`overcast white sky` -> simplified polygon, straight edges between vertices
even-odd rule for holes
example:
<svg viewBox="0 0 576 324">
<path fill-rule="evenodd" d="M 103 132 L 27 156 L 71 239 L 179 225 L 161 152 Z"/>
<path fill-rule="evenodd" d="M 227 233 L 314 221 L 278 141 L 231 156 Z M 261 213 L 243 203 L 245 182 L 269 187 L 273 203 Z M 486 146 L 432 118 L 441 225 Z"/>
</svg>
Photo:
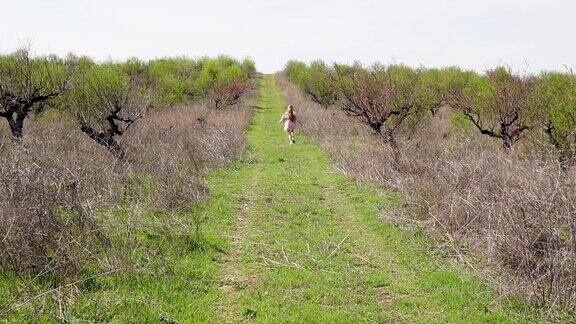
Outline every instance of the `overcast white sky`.
<svg viewBox="0 0 576 324">
<path fill-rule="evenodd" d="M 250 55 L 256 62 L 260 71 L 269 72 L 281 70 L 288 59 L 311 60 L 320 57 L 326 61 L 353 62 L 394 61 L 414 65 L 437 66 L 456 65 L 481 71 L 502 62 L 518 70 L 528 66 L 530 71 L 561 69 L 565 66 L 576 67 L 576 0 L 401 0 L 387 1 L 365 0 L 210 0 L 196 1 L 174 0 L 0 0 L 0 53 L 9 52 L 30 41 L 35 52 L 63 54 L 70 52 L 88 55 L 98 59 L 122 59 L 133 56 L 144 58 L 183 55 L 194 57 L 224 53 L 240 58 Z"/>
</svg>

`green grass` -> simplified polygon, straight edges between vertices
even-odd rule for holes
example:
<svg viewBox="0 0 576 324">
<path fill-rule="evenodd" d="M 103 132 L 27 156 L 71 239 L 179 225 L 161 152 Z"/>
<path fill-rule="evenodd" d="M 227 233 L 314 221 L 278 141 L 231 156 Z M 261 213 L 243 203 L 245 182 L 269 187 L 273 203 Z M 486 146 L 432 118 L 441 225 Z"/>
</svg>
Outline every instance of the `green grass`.
<svg viewBox="0 0 576 324">
<path fill-rule="evenodd" d="M 255 115 L 247 133 L 250 153 L 227 168 L 209 173 L 206 179 L 210 192 L 210 199 L 176 220 L 190 225 L 186 231 L 175 231 L 162 214 L 129 211 L 108 216 L 116 218 L 120 228 L 136 223 L 133 236 L 117 241 L 111 255 L 122 255 L 130 261 L 122 271 L 84 281 L 80 285 L 83 295 L 66 309 L 67 319 L 103 322 L 239 322 L 247 319 L 262 322 L 503 322 L 534 320 L 521 312 L 496 302 L 490 289 L 473 277 L 431 254 L 425 238 L 420 234 L 412 234 L 386 223 L 381 215 L 399 207 L 398 196 L 372 185 L 360 185 L 335 170 L 325 152 L 301 135 L 296 136 L 297 145 L 290 146 L 278 120 L 286 105 L 272 75 L 263 78 Z M 58 306 L 51 298 L 37 300 L 17 309 L 12 315 L 15 321 L 39 319 L 33 313 L 41 312 L 40 320 L 57 321 Z M 15 278 L 0 276 L 0 298 L 6 300 L 16 294 Z M 194 219 L 205 218 L 200 235 L 192 230 Z"/>
<path fill-rule="evenodd" d="M 277 121 L 286 104 L 272 77 L 268 76 L 262 81 L 256 116 L 248 131 L 249 145 L 254 160 L 246 166 L 245 202 L 235 230 L 236 241 L 231 247 L 239 251 L 225 265 L 230 287 L 220 298 L 222 320 L 234 322 L 249 319 L 265 322 L 381 322 L 386 321 L 449 322 L 502 322 L 524 320 L 519 314 L 496 303 L 490 290 L 473 277 L 456 270 L 446 262 L 432 257 L 423 236 L 411 234 L 386 223 L 379 215 L 398 207 L 399 199 L 389 192 L 383 192 L 373 185 L 359 185 L 336 171 L 325 153 L 306 138 L 298 135 L 296 146 L 289 146 L 286 137 Z"/>
</svg>

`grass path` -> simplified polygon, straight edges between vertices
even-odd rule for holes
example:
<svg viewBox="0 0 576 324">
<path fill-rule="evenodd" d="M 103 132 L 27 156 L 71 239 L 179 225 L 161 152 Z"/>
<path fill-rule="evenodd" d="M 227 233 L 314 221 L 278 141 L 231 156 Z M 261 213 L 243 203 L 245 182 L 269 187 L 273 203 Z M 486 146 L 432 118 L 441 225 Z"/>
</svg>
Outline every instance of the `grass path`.
<svg viewBox="0 0 576 324">
<path fill-rule="evenodd" d="M 248 130 L 249 154 L 225 169 L 211 172 L 206 176 L 211 198 L 174 222 L 187 222 L 183 228 L 194 228 L 194 219 L 206 218 L 199 235 L 185 230 L 177 231 L 166 227 L 163 215 L 150 214 L 147 223 L 133 223 L 145 215 L 113 215 L 121 230 L 125 223 L 136 227 L 130 234 L 138 244 L 126 248 L 118 241 L 118 248 L 132 260 L 122 271 L 81 282 L 82 296 L 72 304 L 50 298 L 36 299 L 12 312 L 10 321 L 19 322 L 37 321 L 104 322 L 342 322 L 500 322 L 528 320 L 511 309 L 494 303 L 489 290 L 472 277 L 460 273 L 441 260 L 431 257 L 423 236 L 410 234 L 385 222 L 379 215 L 396 207 L 398 200 L 391 194 L 368 185 L 359 185 L 335 170 L 325 152 L 302 136 L 297 136 L 297 145 L 290 147 L 278 121 L 286 104 L 272 76 L 265 76 L 260 82 L 260 95 L 253 120 Z M 19 291 L 14 279 L 0 276 L 0 301 L 9 300 Z"/>
<path fill-rule="evenodd" d="M 272 76 L 266 76 L 261 82 L 260 95 L 253 121 L 248 130 L 249 149 L 252 155 L 243 167 L 228 174 L 230 182 L 244 181 L 241 201 L 231 229 L 231 245 L 222 266 L 216 321 L 233 322 L 248 320 L 267 322 L 326 322 L 449 321 L 453 322 L 478 321 L 508 321 L 513 313 L 491 304 L 492 297 L 487 288 L 471 277 L 460 274 L 429 255 L 423 237 L 411 235 L 384 222 L 379 216 L 386 209 L 394 208 L 396 202 L 392 195 L 380 192 L 371 186 L 360 186 L 337 172 L 321 149 L 301 136 L 297 136 L 297 145 L 289 147 L 286 137 L 277 121 L 286 105 Z"/>
</svg>

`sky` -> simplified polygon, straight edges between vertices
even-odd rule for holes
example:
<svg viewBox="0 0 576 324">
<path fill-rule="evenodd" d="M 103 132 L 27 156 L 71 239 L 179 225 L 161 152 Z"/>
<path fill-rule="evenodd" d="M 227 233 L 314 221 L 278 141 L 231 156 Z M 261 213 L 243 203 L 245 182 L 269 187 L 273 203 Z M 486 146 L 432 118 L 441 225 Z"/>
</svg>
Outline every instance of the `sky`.
<svg viewBox="0 0 576 324">
<path fill-rule="evenodd" d="M 416 66 L 436 67 L 454 65 L 480 71 L 505 63 L 515 70 L 534 72 L 545 70 L 563 70 L 576 67 L 576 0 L 397 0 L 393 1 L 359 0 L 212 0 L 196 1 L 174 0 L 0 0 L 0 53 L 7 53 L 29 43 L 36 54 L 54 53 L 62 56 L 70 52 L 101 60 L 134 57 L 145 59 L 182 55 L 194 57 L 228 54 L 237 58 L 252 57 L 260 71 L 269 73 L 281 70 L 289 59 L 307 61 L 322 59 L 328 62 L 401 63 Z"/>
</svg>

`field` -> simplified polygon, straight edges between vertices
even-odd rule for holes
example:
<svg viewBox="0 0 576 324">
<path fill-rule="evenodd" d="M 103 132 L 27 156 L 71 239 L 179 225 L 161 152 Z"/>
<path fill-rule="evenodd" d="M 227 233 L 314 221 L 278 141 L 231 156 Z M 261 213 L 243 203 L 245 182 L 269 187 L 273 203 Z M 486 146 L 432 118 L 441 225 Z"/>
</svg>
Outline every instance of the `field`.
<svg viewBox="0 0 576 324">
<path fill-rule="evenodd" d="M 6 120 L 0 129 L 0 319 L 10 322 L 383 322 L 524 322 L 573 321 L 576 272 L 573 148 L 573 75 L 563 72 L 524 77 L 500 67 L 483 75 L 457 69 L 414 69 L 401 65 L 371 66 L 289 62 L 282 73 L 261 75 L 250 60 L 239 61 L 229 57 L 193 59 L 177 58 L 98 63 L 82 57 L 33 57 L 25 50 L 0 57 L 0 116 Z M 295 145 L 291 146 L 279 120 L 289 103 L 295 106 L 298 126 Z"/>
</svg>

